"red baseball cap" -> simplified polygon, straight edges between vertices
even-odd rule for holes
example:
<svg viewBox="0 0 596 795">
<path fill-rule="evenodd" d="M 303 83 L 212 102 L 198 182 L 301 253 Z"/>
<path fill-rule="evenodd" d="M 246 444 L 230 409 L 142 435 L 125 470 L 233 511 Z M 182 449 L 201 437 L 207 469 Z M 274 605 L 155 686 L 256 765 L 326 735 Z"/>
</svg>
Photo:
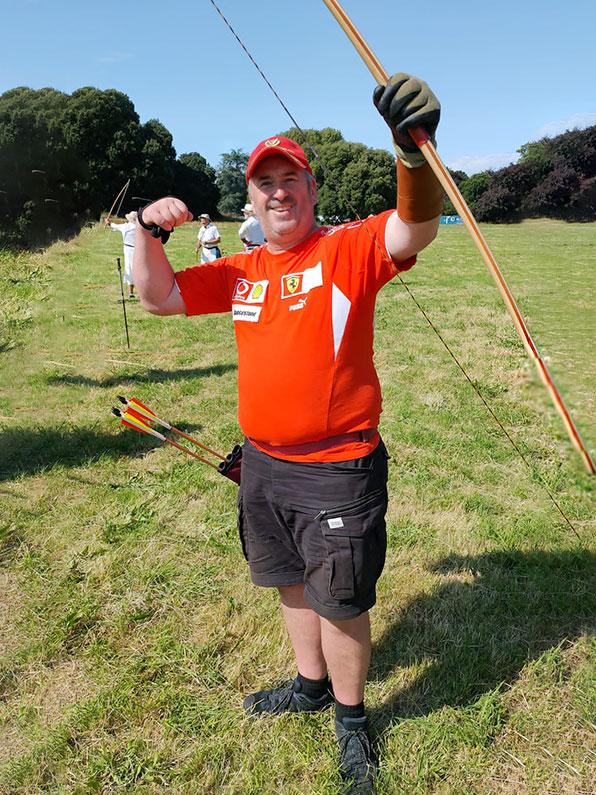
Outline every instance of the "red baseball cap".
<svg viewBox="0 0 596 795">
<path fill-rule="evenodd" d="M 254 149 L 249 158 L 246 170 L 246 182 L 248 182 L 256 167 L 260 162 L 268 157 L 278 155 L 286 158 L 295 165 L 308 171 L 312 176 L 312 170 L 302 147 L 294 141 L 288 138 L 281 136 L 274 136 L 260 142 Z"/>
</svg>

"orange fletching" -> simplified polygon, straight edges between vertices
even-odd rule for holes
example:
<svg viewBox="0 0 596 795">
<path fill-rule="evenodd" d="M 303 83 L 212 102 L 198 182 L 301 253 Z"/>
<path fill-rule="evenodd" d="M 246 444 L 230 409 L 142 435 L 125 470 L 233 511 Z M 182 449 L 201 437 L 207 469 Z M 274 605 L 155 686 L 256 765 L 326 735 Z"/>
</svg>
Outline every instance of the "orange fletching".
<svg viewBox="0 0 596 795">
<path fill-rule="evenodd" d="M 131 397 L 129 400 L 129 404 L 135 405 L 149 414 L 153 416 L 158 416 L 153 411 L 135 397 Z"/>
</svg>

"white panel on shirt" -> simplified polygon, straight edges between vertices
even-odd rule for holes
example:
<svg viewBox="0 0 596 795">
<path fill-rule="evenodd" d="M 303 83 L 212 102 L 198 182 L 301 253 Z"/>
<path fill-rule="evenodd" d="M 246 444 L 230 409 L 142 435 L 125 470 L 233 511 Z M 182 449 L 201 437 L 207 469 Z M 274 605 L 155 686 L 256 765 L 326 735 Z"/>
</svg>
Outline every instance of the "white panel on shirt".
<svg viewBox="0 0 596 795">
<path fill-rule="evenodd" d="M 334 351 L 336 359 L 343 337 L 351 305 L 349 300 L 335 284 L 332 284 L 332 318 L 334 342 Z"/>
</svg>

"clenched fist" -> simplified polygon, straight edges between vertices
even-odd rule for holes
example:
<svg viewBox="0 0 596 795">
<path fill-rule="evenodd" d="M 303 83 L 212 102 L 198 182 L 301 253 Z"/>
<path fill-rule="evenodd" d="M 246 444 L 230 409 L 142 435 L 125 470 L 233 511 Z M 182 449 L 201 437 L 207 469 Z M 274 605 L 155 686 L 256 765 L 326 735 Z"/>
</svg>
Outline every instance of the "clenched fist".
<svg viewBox="0 0 596 795">
<path fill-rule="evenodd" d="M 390 78 L 386 86 L 378 85 L 373 93 L 373 102 L 392 131 L 396 152 L 405 165 L 411 168 L 424 164 L 425 159 L 408 133 L 408 128 L 420 126 L 426 129 L 433 143 L 436 129 L 439 122 L 441 106 L 436 96 L 424 81 L 405 73 L 397 73 Z"/>
<path fill-rule="evenodd" d="M 138 218 L 140 224 L 144 229 L 155 227 L 159 227 L 164 230 L 170 232 L 176 227 L 193 220 L 193 216 L 185 205 L 181 200 L 174 197 L 165 197 L 155 201 L 143 208 Z"/>
</svg>

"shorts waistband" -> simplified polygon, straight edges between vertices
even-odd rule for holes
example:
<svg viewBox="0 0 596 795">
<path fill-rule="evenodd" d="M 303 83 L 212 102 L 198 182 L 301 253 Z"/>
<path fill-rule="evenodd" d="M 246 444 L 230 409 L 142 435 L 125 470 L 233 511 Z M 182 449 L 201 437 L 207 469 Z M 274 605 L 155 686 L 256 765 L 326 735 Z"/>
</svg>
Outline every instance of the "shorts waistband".
<svg viewBox="0 0 596 795">
<path fill-rule="evenodd" d="M 344 445 L 355 442 L 362 442 L 367 443 L 374 439 L 378 432 L 378 428 L 370 428 L 359 431 L 349 432 L 331 437 L 315 441 L 292 445 L 272 445 L 266 442 L 259 440 L 254 440 L 258 448 L 273 455 L 297 455 L 313 453 L 324 451 L 331 451 L 335 448 Z"/>
</svg>

